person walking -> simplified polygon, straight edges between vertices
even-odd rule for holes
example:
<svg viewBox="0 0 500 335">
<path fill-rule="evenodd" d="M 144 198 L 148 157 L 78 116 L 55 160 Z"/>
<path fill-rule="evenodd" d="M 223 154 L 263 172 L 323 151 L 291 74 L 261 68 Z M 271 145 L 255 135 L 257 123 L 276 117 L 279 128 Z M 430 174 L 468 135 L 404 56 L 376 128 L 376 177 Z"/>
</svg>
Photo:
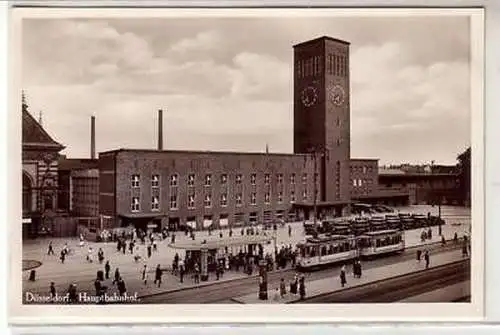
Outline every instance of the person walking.
<svg viewBox="0 0 500 335">
<path fill-rule="evenodd" d="M 65 260 L 66 254 L 66 253 L 64 249 L 62 250 L 61 251 L 60 255 L 60 259 L 62 263 L 63 265 Z"/>
<path fill-rule="evenodd" d="M 152 253 L 152 249 L 151 245 L 148 245 L 147 248 L 147 257 L 150 258 L 151 258 Z"/>
<path fill-rule="evenodd" d="M 426 250 L 424 255 L 425 263 L 425 268 L 428 269 L 430 264 L 430 257 L 429 252 L 430 251 Z"/>
<path fill-rule="evenodd" d="M 341 286 L 343 287 L 347 284 L 346 277 L 346 270 L 345 265 L 343 265 L 340 272 L 340 276 Z"/>
<path fill-rule="evenodd" d="M 147 286 L 148 276 L 147 270 L 147 266 L 145 263 L 142 270 L 142 280 L 145 286 Z"/>
<path fill-rule="evenodd" d="M 56 283 L 52 282 L 50 284 L 50 294 L 51 298 L 55 298 L 57 293 L 56 292 L 55 284 Z"/>
<path fill-rule="evenodd" d="M 99 248 L 98 253 L 98 260 L 101 265 L 104 260 L 104 253 L 102 249 L 103 248 Z"/>
<path fill-rule="evenodd" d="M 200 282 L 200 269 L 198 263 L 196 263 L 194 269 L 194 282 L 195 284 L 199 284 Z"/>
<path fill-rule="evenodd" d="M 180 261 L 179 259 L 178 266 L 180 278 L 180 282 L 183 283 L 183 282 L 185 271 L 184 261 L 181 259 Z"/>
<path fill-rule="evenodd" d="M 126 292 L 126 286 L 124 281 L 123 278 L 120 277 L 118 281 L 118 282 L 117 286 L 118 290 L 120 296 L 124 296 L 124 295 Z"/>
<path fill-rule="evenodd" d="M 106 261 L 104 268 L 105 272 L 105 279 L 109 279 L 110 266 L 109 261 Z"/>
<path fill-rule="evenodd" d="M 160 286 L 162 281 L 162 271 L 160 265 L 159 263 L 155 271 L 155 279 L 154 284 L 157 284 L 159 289 Z"/>
<path fill-rule="evenodd" d="M 53 244 L 52 246 L 52 242 L 53 241 L 49 242 L 48 248 L 48 252 L 47 255 L 54 255 Z"/>
<path fill-rule="evenodd" d="M 422 252 L 419 248 L 416 253 L 416 258 L 417 262 L 419 262 L 420 264 L 422 253 Z"/>
<path fill-rule="evenodd" d="M 305 280 L 305 276 L 304 278 L 303 274 L 299 281 L 299 288 L 300 300 L 304 300 L 306 293 Z"/>
<path fill-rule="evenodd" d="M 282 299 L 286 294 L 286 285 L 284 279 L 285 278 L 281 278 L 280 283 L 280 295 Z"/>
<path fill-rule="evenodd" d="M 119 279 L 121 278 L 119 268 L 116 268 L 114 276 L 113 284 L 118 283 Z"/>
</svg>

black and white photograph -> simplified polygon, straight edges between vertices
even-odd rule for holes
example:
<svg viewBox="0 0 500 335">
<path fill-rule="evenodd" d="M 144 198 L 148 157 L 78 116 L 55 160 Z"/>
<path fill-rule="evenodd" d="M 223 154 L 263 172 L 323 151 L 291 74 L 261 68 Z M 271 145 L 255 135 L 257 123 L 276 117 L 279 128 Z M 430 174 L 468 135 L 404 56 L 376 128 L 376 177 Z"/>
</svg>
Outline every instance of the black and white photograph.
<svg viewBox="0 0 500 335">
<path fill-rule="evenodd" d="M 11 72 L 15 104 L 10 111 L 19 158 L 19 177 L 8 192 L 19 195 L 19 211 L 11 223 L 12 245 L 20 251 L 13 258 L 14 299 L 19 299 L 19 307 L 63 311 L 68 305 L 99 309 L 97 314 L 124 305 L 140 308 L 155 305 L 225 305 L 227 309 L 274 308 L 288 311 L 315 304 L 319 310 L 347 305 L 351 313 L 370 304 L 387 304 L 395 314 L 399 307 L 431 316 L 461 307 L 481 310 L 483 281 L 482 154 L 482 35 L 482 11 L 357 10 L 246 10 L 148 11 L 138 9 L 122 13 L 71 11 L 68 15 L 36 9 L 20 11 L 13 21 L 16 71 Z"/>
</svg>

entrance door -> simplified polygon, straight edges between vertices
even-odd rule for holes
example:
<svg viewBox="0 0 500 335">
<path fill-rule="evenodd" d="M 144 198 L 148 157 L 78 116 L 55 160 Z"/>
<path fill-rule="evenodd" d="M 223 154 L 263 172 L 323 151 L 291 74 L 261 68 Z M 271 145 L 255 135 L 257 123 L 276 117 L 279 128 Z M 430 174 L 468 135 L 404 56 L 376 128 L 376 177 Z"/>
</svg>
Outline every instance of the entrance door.
<svg viewBox="0 0 500 335">
<path fill-rule="evenodd" d="M 174 217 L 170 217 L 168 220 L 168 230 L 171 231 L 177 231 L 179 229 L 179 225 L 180 221 L 179 218 Z"/>
</svg>

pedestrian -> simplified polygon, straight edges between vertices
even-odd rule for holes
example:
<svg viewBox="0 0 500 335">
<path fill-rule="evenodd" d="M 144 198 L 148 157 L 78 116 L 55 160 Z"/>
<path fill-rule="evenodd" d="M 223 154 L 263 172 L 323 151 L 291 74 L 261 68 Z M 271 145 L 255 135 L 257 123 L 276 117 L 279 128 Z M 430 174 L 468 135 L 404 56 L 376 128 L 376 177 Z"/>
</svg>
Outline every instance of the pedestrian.
<svg viewBox="0 0 500 335">
<path fill-rule="evenodd" d="M 442 246 L 445 246 L 446 244 L 446 240 L 444 236 L 445 235 L 441 235 L 441 242 Z"/>
<path fill-rule="evenodd" d="M 464 243 L 462 249 L 462 255 L 464 258 L 468 256 L 468 248 L 466 243 Z"/>
<path fill-rule="evenodd" d="M 286 294 L 286 285 L 284 279 L 285 278 L 281 278 L 280 285 L 280 296 L 283 298 Z"/>
<path fill-rule="evenodd" d="M 147 269 L 147 265 L 145 264 L 142 271 L 142 280 L 144 283 L 144 285 L 147 285 L 148 276 Z"/>
<path fill-rule="evenodd" d="M 129 244 L 129 248 L 130 254 L 133 254 L 134 248 L 134 243 L 132 240 Z"/>
<path fill-rule="evenodd" d="M 151 258 L 152 253 L 152 249 L 151 245 L 148 245 L 147 248 L 147 257 L 150 258 Z"/>
<path fill-rule="evenodd" d="M 54 251 L 53 249 L 52 242 L 49 242 L 48 249 L 48 253 L 46 254 L 50 255 L 54 255 Z"/>
<path fill-rule="evenodd" d="M 418 260 L 416 261 L 420 263 L 422 254 L 422 252 L 419 248 L 416 253 L 416 258 Z"/>
<path fill-rule="evenodd" d="M 200 269 L 198 263 L 196 263 L 194 269 L 194 282 L 195 284 L 199 284 L 200 282 Z"/>
<path fill-rule="evenodd" d="M 358 274 L 357 272 L 358 278 L 361 278 L 362 274 L 362 266 L 359 260 L 357 262 L 357 268 Z"/>
<path fill-rule="evenodd" d="M 104 268 L 105 270 L 105 279 L 109 279 L 110 266 L 109 261 L 106 261 Z"/>
<path fill-rule="evenodd" d="M 454 234 L 454 238 L 453 239 L 455 244 L 459 243 L 458 242 L 458 235 L 456 231 Z"/>
<path fill-rule="evenodd" d="M 155 240 L 154 239 L 152 244 L 153 246 L 153 251 L 155 251 L 156 253 L 157 249 L 157 241 Z"/>
<path fill-rule="evenodd" d="M 340 272 L 340 276 L 341 286 L 343 287 L 347 284 L 346 277 L 346 272 L 345 265 L 343 265 Z"/>
<path fill-rule="evenodd" d="M 98 260 L 101 265 L 104 260 L 104 253 L 102 249 L 103 248 L 99 248 L 98 253 Z"/>
<path fill-rule="evenodd" d="M 430 259 L 429 252 L 430 251 L 426 250 L 424 255 L 425 263 L 425 267 L 426 269 L 429 268 L 430 263 Z"/>
<path fill-rule="evenodd" d="M 51 298 L 55 298 L 56 296 L 56 291 L 55 284 L 56 283 L 52 282 L 50 284 L 50 294 Z"/>
<path fill-rule="evenodd" d="M 62 263 L 63 265 L 65 260 L 66 254 L 66 253 L 64 249 L 62 250 L 61 251 L 60 255 L 60 259 Z"/>
<path fill-rule="evenodd" d="M 92 247 L 89 247 L 87 255 L 87 261 L 90 263 L 92 263 L 93 259 L 92 261 L 92 254 L 93 250 Z"/>
<path fill-rule="evenodd" d="M 155 279 L 154 284 L 157 284 L 159 288 L 160 287 L 162 280 L 162 271 L 160 265 L 161 264 L 158 264 L 155 273 Z"/>
<path fill-rule="evenodd" d="M 124 281 L 123 278 L 120 277 L 118 281 L 117 287 L 119 292 L 119 295 L 122 296 L 126 293 L 126 286 Z"/>
<path fill-rule="evenodd" d="M 305 282 L 305 278 L 302 274 L 302 276 L 299 281 L 299 286 L 300 300 L 304 300 L 306 293 Z"/>
<path fill-rule="evenodd" d="M 76 284 L 73 283 L 72 285 L 71 283 L 68 289 L 68 297 L 70 302 L 73 303 L 77 303 L 78 301 L 78 297 Z"/>
<path fill-rule="evenodd" d="M 127 247 L 126 243 L 127 244 L 125 240 L 122 244 L 122 253 L 125 254 L 126 254 L 126 245 Z"/>
<path fill-rule="evenodd" d="M 292 235 L 292 229 L 290 225 L 288 225 L 288 234 L 290 238 Z"/>
<path fill-rule="evenodd" d="M 179 266 L 178 266 L 179 268 L 180 282 L 183 283 L 183 280 L 185 272 L 184 261 L 181 259 L 179 262 Z"/>
<path fill-rule="evenodd" d="M 70 254 L 69 253 L 69 248 L 67 242 L 64 244 L 63 250 L 66 255 Z"/>
<path fill-rule="evenodd" d="M 119 279 L 121 278 L 119 268 L 116 268 L 114 276 L 113 284 L 118 283 Z"/>
</svg>

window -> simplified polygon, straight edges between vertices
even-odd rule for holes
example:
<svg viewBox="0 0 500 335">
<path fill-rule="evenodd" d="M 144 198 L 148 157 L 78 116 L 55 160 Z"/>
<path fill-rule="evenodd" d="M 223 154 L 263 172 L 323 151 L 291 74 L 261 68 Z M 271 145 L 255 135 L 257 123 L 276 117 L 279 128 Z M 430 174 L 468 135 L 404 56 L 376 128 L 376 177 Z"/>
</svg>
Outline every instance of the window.
<svg viewBox="0 0 500 335">
<path fill-rule="evenodd" d="M 189 196 L 188 194 L 188 208 L 193 209 L 191 208 L 195 208 L 195 196 L 194 194 L 190 194 Z"/>
<path fill-rule="evenodd" d="M 290 196 L 290 203 L 294 203 L 296 200 L 295 195 L 295 191 L 291 191 Z"/>
<path fill-rule="evenodd" d="M 356 187 L 357 185 L 357 179 L 353 179 L 352 182 L 353 180 L 353 186 Z"/>
<path fill-rule="evenodd" d="M 242 193 L 237 193 L 236 196 L 236 206 L 241 206 L 242 204 Z"/>
<path fill-rule="evenodd" d="M 307 183 L 307 176 L 308 178 L 307 173 L 304 173 L 302 176 L 302 183 L 305 184 Z"/>
<path fill-rule="evenodd" d="M 284 192 L 280 191 L 278 193 L 278 200 L 277 198 L 278 203 L 282 203 L 283 201 L 283 193 Z"/>
<path fill-rule="evenodd" d="M 158 188 L 159 186 L 159 179 L 160 179 L 159 175 L 153 175 L 152 178 L 151 182 L 152 188 Z"/>
<path fill-rule="evenodd" d="M 251 205 L 256 205 L 257 200 L 257 196 L 256 193 L 251 193 Z"/>
<path fill-rule="evenodd" d="M 291 185 L 295 184 L 295 181 L 296 177 L 295 173 L 294 173 L 290 175 L 290 184 L 293 184 Z"/>
<path fill-rule="evenodd" d="M 170 203 L 169 201 L 170 209 L 172 210 L 176 210 L 178 208 L 177 203 L 177 196 L 178 195 L 174 194 L 170 196 Z"/>
<path fill-rule="evenodd" d="M 251 174 L 251 185 L 256 185 L 256 174 Z"/>
<path fill-rule="evenodd" d="M 277 180 L 278 184 L 282 184 L 283 182 L 283 173 L 282 175 L 281 173 L 277 175 Z"/>
<path fill-rule="evenodd" d="M 237 174 L 236 177 L 236 184 L 241 184 L 242 182 L 242 176 L 241 174 Z"/>
<path fill-rule="evenodd" d="M 269 184 L 270 182 L 270 176 L 269 174 L 265 174 L 264 178 L 264 182 L 265 184 Z"/>
<path fill-rule="evenodd" d="M 363 166 L 363 174 L 366 174 L 367 172 L 367 167 L 365 166 Z"/>
<path fill-rule="evenodd" d="M 265 198 L 264 200 L 266 204 L 269 204 L 270 203 L 270 199 L 271 195 L 270 197 L 270 192 L 266 192 L 265 194 Z"/>
<path fill-rule="evenodd" d="M 212 182 L 211 176 L 212 175 L 209 174 L 205 175 L 205 186 L 211 186 L 211 180 Z"/>
<path fill-rule="evenodd" d="M 194 186 L 195 180 L 195 175 L 193 174 L 189 174 L 188 177 L 188 186 Z"/>
<path fill-rule="evenodd" d="M 159 197 L 157 196 L 153 196 L 152 198 L 151 209 L 154 211 L 158 211 L 159 209 Z"/>
<path fill-rule="evenodd" d="M 362 179 L 358 179 L 358 186 L 362 186 L 363 184 L 363 180 Z"/>
<path fill-rule="evenodd" d="M 227 206 L 227 193 L 222 193 L 221 196 L 220 201 L 220 205 L 224 207 Z"/>
<path fill-rule="evenodd" d="M 131 184 L 132 187 L 135 188 L 139 188 L 140 186 L 140 176 L 138 175 L 132 175 Z"/>
<path fill-rule="evenodd" d="M 178 186 L 178 175 L 176 174 L 174 174 L 170 176 L 170 186 Z"/>
<path fill-rule="evenodd" d="M 306 200 L 307 200 L 308 194 L 307 195 L 307 190 L 305 190 L 307 189 L 303 190 L 303 194 L 301 195 L 303 195 L 303 199 Z"/>
<path fill-rule="evenodd" d="M 204 206 L 207 207 L 211 207 L 211 196 L 210 194 L 206 194 L 204 198 Z"/>
<path fill-rule="evenodd" d="M 227 174 L 222 174 L 221 177 L 220 183 L 223 184 L 227 184 L 227 179 L 228 181 Z"/>
<path fill-rule="evenodd" d="M 132 200 L 131 207 L 131 211 L 134 212 L 139 212 L 140 210 L 140 206 L 139 197 L 133 197 Z"/>
</svg>

